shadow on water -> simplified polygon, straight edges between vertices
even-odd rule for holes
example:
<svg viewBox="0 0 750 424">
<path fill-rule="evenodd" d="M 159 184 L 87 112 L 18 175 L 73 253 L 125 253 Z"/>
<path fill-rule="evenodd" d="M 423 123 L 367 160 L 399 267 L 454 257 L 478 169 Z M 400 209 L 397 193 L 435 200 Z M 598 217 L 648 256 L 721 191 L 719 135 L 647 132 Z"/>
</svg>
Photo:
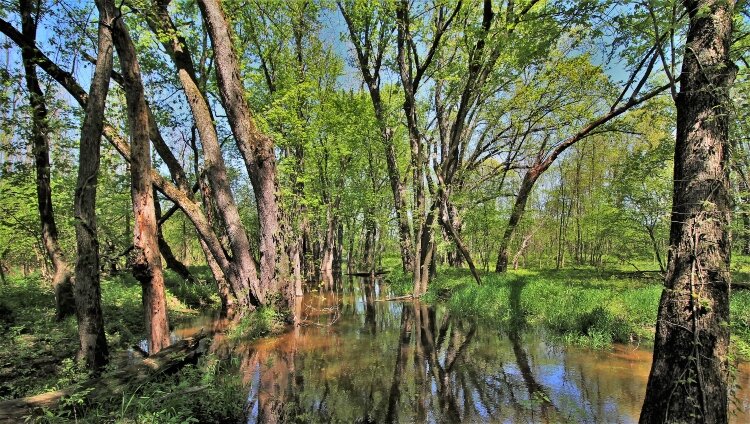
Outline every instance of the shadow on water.
<svg viewBox="0 0 750 424">
<path fill-rule="evenodd" d="M 522 290 L 526 284 L 526 280 L 523 277 L 512 282 L 510 286 L 509 301 L 511 317 L 509 329 L 507 333 L 508 339 L 511 344 L 517 366 L 520 372 L 528 392 L 530 401 L 538 405 L 541 413 L 541 418 L 545 421 L 549 420 L 551 412 L 559 412 L 552 402 L 547 390 L 536 379 L 531 368 L 529 357 L 522 345 L 521 333 L 527 326 L 525 315 L 520 302 Z M 532 415 L 535 408 L 531 408 Z"/>
<path fill-rule="evenodd" d="M 229 342 L 216 336 L 213 348 L 219 357 L 227 358 L 248 388 L 246 411 L 248 423 L 307 422 L 419 422 L 442 423 L 465 422 L 637 422 L 650 364 L 650 352 L 627 346 L 616 346 L 612 353 L 557 346 L 527 324 L 520 300 L 524 284 L 522 279 L 510 286 L 511 326 L 503 330 L 483 323 L 451 316 L 445 309 L 432 307 L 419 302 L 383 302 L 390 294 L 380 280 L 365 278 L 339 285 L 343 291 L 323 291 L 298 298 L 295 308 L 301 323 L 283 335 L 249 342 Z M 745 407 L 750 403 L 750 393 L 739 391 L 738 396 Z M 747 422 L 749 418 L 740 406 L 737 422 Z"/>
</svg>

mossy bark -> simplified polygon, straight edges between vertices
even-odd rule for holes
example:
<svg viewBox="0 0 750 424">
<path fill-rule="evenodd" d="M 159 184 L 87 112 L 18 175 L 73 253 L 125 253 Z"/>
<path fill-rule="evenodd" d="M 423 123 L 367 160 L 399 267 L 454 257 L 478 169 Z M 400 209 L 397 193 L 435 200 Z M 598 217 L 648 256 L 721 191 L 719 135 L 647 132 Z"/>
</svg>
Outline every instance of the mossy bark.
<svg viewBox="0 0 750 424">
<path fill-rule="evenodd" d="M 734 1 L 716 0 L 684 1 L 690 20 L 680 83 L 680 92 L 677 97 L 677 129 L 674 166 L 674 189 L 666 286 L 661 296 L 656 331 L 653 362 L 640 419 L 642 423 L 665 422 L 697 422 L 726 423 L 728 419 L 728 377 L 730 262 L 730 224 L 732 208 L 729 174 L 731 150 L 729 135 L 730 87 L 734 79 L 736 69 L 729 57 Z"/>
</svg>

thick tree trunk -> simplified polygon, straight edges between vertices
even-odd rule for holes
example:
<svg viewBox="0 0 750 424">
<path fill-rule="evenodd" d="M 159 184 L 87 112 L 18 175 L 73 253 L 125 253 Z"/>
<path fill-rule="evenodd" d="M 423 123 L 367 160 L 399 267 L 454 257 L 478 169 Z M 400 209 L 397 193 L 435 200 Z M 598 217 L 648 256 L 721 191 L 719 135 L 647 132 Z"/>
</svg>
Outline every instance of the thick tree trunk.
<svg viewBox="0 0 750 424">
<path fill-rule="evenodd" d="M 495 272 L 501 273 L 507 271 L 508 261 L 508 250 L 510 242 L 523 215 L 527 202 L 537 178 L 539 175 L 533 167 L 525 174 L 513 207 L 509 221 L 502 238 L 496 265 Z"/>
<path fill-rule="evenodd" d="M 51 187 L 49 148 L 49 134 L 48 115 L 43 92 L 38 81 L 33 51 L 27 46 L 21 50 L 26 82 L 29 93 L 29 101 L 32 111 L 32 132 L 33 152 L 35 160 L 37 197 L 41 226 L 41 235 L 43 244 L 54 270 L 52 281 L 56 304 L 56 318 L 60 320 L 75 313 L 75 302 L 73 296 L 72 278 L 73 274 L 60 246 L 58 240 L 58 233 L 54 216 Z M 22 33 L 31 43 L 35 43 L 37 30 L 36 18 L 32 15 L 38 13 L 32 0 L 20 0 L 20 7 L 22 22 Z"/>
<path fill-rule="evenodd" d="M 414 285 L 413 294 L 415 297 L 423 295 L 427 290 L 429 280 L 434 277 L 436 269 L 434 257 L 435 253 L 434 230 L 433 226 L 435 222 L 437 207 L 433 202 L 419 232 L 420 236 L 417 245 L 419 249 L 415 262 L 415 267 L 418 271 L 414 278 Z"/>
<path fill-rule="evenodd" d="M 266 301 L 261 291 L 255 261 L 251 254 L 250 244 L 229 184 L 228 176 L 210 109 L 196 77 L 194 65 L 184 40 L 178 33 L 167 11 L 167 2 L 156 1 L 156 16 L 149 15 L 149 23 L 158 34 L 163 37 L 163 44 L 172 57 L 181 83 L 187 97 L 203 149 L 205 167 L 220 217 L 226 229 L 232 255 L 231 270 L 226 274 L 237 301 L 237 312 L 241 314 Z"/>
<path fill-rule="evenodd" d="M 117 50 L 122 72 L 131 140 L 131 157 L 130 161 L 131 179 L 131 194 L 134 216 L 134 228 L 133 249 L 128 257 L 133 275 L 141 284 L 149 355 L 156 353 L 170 344 L 165 291 L 158 235 L 153 188 L 150 176 L 151 164 L 151 156 L 149 126 L 149 117 L 140 70 L 134 46 L 124 22 L 119 16 L 114 23 L 113 39 Z"/>
<path fill-rule="evenodd" d="M 78 175 L 75 196 L 75 206 L 77 249 L 77 260 L 75 268 L 76 282 L 74 289 L 80 346 L 78 357 L 90 368 L 98 371 L 107 363 L 108 355 L 101 304 L 100 276 L 96 213 L 96 192 L 100 160 L 100 142 L 103 130 L 105 102 L 109 88 L 109 82 L 113 64 L 112 26 L 115 18 L 115 12 L 111 0 L 97 0 L 96 5 L 99 12 L 98 46 L 97 61 L 91 83 L 81 134 Z"/>
<path fill-rule="evenodd" d="M 217 291 L 220 297 L 222 314 L 228 317 L 232 317 L 236 311 L 234 307 L 237 302 L 235 297 L 227 281 L 226 276 L 221 267 L 213 256 L 203 240 L 199 240 L 204 253 L 204 256 L 217 286 Z"/>
<path fill-rule="evenodd" d="M 219 90 L 232 132 L 245 163 L 255 193 L 260 227 L 260 297 L 265 298 L 266 291 L 278 289 L 277 275 L 283 256 L 281 245 L 277 195 L 278 187 L 274 147 L 273 140 L 257 128 L 245 97 L 245 88 L 240 78 L 239 63 L 232 44 L 229 24 L 218 0 L 199 0 L 198 2 L 212 41 Z"/>
<path fill-rule="evenodd" d="M 653 362 L 640 419 L 641 423 L 668 422 L 695 422 L 726 423 L 728 419 L 728 377 L 730 262 L 730 225 L 732 208 L 728 174 L 731 148 L 728 132 L 731 103 L 729 92 L 736 70 L 729 56 L 734 0 L 684 0 L 690 19 L 680 81 L 680 92 L 676 99 L 677 113 L 677 129 L 674 166 L 674 190 L 666 287 L 662 294 L 657 322 Z"/>
</svg>

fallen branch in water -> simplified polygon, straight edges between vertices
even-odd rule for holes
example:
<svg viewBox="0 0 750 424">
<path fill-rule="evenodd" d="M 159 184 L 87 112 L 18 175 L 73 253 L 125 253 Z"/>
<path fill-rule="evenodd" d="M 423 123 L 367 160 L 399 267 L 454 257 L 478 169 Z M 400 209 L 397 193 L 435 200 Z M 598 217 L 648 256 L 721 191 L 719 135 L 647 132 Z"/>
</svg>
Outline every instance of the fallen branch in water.
<svg viewBox="0 0 750 424">
<path fill-rule="evenodd" d="M 375 302 L 398 301 L 403 300 L 410 300 L 415 299 L 415 297 L 411 295 L 405 295 L 403 296 L 391 297 L 383 299 L 375 299 Z"/>
<path fill-rule="evenodd" d="M 138 363 L 102 377 L 89 380 L 78 385 L 55 391 L 28 397 L 0 402 L 0 423 L 12 423 L 23 422 L 25 417 L 40 414 L 46 409 L 55 409 L 61 406 L 63 398 L 75 395 L 81 395 L 84 399 L 84 403 L 90 404 L 96 401 L 103 401 L 120 396 L 129 388 L 143 384 L 161 375 L 174 373 L 189 363 L 193 363 L 207 350 L 206 335 L 200 334 L 192 338 L 181 340 L 155 354 L 144 359 Z"/>
<path fill-rule="evenodd" d="M 389 271 L 383 270 L 376 270 L 378 271 L 366 272 L 356 272 L 348 273 L 345 275 L 360 277 L 378 276 L 385 275 L 389 273 Z"/>
</svg>

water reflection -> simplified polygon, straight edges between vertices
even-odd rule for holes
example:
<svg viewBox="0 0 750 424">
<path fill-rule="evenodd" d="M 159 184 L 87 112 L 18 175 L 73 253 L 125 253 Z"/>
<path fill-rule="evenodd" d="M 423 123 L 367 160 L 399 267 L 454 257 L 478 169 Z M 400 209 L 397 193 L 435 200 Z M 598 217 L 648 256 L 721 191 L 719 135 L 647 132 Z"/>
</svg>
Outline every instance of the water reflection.
<svg viewBox="0 0 750 424">
<path fill-rule="evenodd" d="M 283 336 L 232 346 L 217 339 L 214 348 L 219 353 L 239 359 L 238 373 L 249 388 L 246 410 L 249 423 L 300 422 L 509 422 L 637 422 L 651 359 L 649 352 L 619 345 L 611 353 L 572 348 L 562 348 L 546 341 L 544 334 L 527 327 L 519 300 L 522 283 L 511 289 L 513 324 L 510 330 L 503 330 L 469 320 L 452 317 L 447 311 L 417 302 L 384 302 L 384 290 L 378 281 L 367 279 L 354 286 L 344 285 L 346 293 L 326 292 L 306 295 L 296 303 L 300 323 Z M 741 405 L 734 420 L 738 422 L 750 422 L 744 407 L 750 402 L 750 394 L 741 390 L 736 393 Z M 739 370 L 741 378 L 748 379 L 748 368 Z"/>
</svg>

